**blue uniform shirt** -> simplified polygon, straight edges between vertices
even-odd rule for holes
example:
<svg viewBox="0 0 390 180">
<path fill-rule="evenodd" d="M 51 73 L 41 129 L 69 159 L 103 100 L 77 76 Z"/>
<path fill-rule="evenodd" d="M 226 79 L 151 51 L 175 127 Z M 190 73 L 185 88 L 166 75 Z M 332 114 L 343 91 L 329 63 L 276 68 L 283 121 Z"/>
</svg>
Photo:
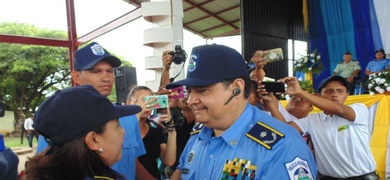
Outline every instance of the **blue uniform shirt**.
<svg viewBox="0 0 390 180">
<path fill-rule="evenodd" d="M 39 135 L 37 148 L 36 150 L 36 154 L 39 154 L 40 153 L 47 148 L 48 144 L 47 143 L 42 135 Z"/>
<path fill-rule="evenodd" d="M 379 72 L 385 70 L 390 64 L 390 60 L 383 58 L 385 59 L 378 60 L 374 59 L 369 62 L 366 67 L 366 70 L 369 70 L 371 72 Z"/>
<path fill-rule="evenodd" d="M 299 133 L 292 127 L 272 117 L 248 103 L 244 111 L 234 124 L 219 137 L 212 137 L 213 130 L 209 128 L 205 127 L 197 134 L 191 136 L 180 159 L 180 163 L 178 167 L 181 171 L 181 180 L 194 179 L 198 180 L 203 179 L 284 179 L 293 179 L 304 178 L 315 179 L 317 171 L 313 155 Z"/>
<path fill-rule="evenodd" d="M 139 125 L 137 117 L 134 115 L 119 118 L 119 122 L 121 126 L 125 131 L 124 140 L 122 150 L 122 158 L 112 166 L 112 169 L 118 172 L 125 177 L 126 180 L 131 180 L 135 179 L 136 168 L 135 161 L 136 158 L 146 153 L 143 142 L 141 137 Z"/>
<path fill-rule="evenodd" d="M 136 158 L 146 153 L 143 142 L 141 136 L 137 117 L 134 115 L 123 117 L 118 119 L 121 126 L 125 131 L 124 140 L 122 150 L 122 158 L 116 163 L 111 168 L 124 176 L 126 180 L 131 180 L 135 179 L 135 158 Z M 44 140 L 43 136 L 39 136 L 37 151 L 37 154 L 45 150 L 48 145 L 46 141 Z"/>
</svg>

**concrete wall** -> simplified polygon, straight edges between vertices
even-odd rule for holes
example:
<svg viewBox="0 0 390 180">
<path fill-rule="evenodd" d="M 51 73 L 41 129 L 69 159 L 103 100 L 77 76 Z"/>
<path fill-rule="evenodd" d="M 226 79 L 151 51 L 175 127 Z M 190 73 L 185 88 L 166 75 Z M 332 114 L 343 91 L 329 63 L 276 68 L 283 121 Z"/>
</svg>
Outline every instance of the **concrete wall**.
<svg viewBox="0 0 390 180">
<path fill-rule="evenodd" d="M 5 134 L 9 132 L 10 133 L 14 131 L 15 130 L 14 127 L 14 116 L 13 111 L 7 111 L 6 109 L 5 114 L 5 116 L 4 117 L 0 117 L 0 132 L 1 134 Z"/>
</svg>

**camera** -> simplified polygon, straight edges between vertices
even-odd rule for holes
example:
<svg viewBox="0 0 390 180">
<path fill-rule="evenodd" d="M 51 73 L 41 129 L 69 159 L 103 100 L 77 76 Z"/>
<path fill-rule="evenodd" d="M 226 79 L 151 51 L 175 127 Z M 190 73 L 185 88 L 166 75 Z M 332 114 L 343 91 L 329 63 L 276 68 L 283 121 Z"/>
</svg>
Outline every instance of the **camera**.
<svg viewBox="0 0 390 180">
<path fill-rule="evenodd" d="M 144 98 L 144 102 L 146 102 L 150 101 L 149 106 L 150 104 L 151 108 L 158 109 L 168 108 L 169 106 L 168 96 L 166 95 L 153 95 L 149 96 L 145 96 Z"/>
<path fill-rule="evenodd" d="M 184 62 L 185 62 L 186 58 L 187 58 L 187 54 L 184 49 L 182 49 L 180 45 L 176 45 L 175 48 L 175 50 L 168 53 L 168 54 L 172 55 L 173 59 L 173 62 L 178 65 Z"/>
<path fill-rule="evenodd" d="M 168 98 L 169 100 L 173 99 L 177 99 L 184 98 L 187 96 L 187 93 L 184 87 L 185 86 L 179 86 L 179 87 L 171 89 L 172 92 L 169 95 L 168 93 Z"/>
<path fill-rule="evenodd" d="M 277 48 L 273 49 L 264 51 L 265 54 L 264 57 L 265 58 L 267 63 L 275 62 L 280 61 L 284 59 L 283 56 L 283 52 L 281 48 Z"/>
<path fill-rule="evenodd" d="M 271 82 L 263 81 L 262 80 L 261 85 L 264 85 L 265 90 L 268 92 L 279 92 L 284 93 L 285 91 L 285 84 L 281 82 Z"/>
</svg>

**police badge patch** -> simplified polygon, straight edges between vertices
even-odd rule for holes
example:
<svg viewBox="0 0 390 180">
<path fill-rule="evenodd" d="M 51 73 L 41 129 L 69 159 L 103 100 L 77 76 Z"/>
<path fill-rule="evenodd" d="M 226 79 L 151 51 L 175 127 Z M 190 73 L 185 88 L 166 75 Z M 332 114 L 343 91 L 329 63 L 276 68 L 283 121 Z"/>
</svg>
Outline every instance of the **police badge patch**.
<svg viewBox="0 0 390 180">
<path fill-rule="evenodd" d="M 105 52 L 103 48 L 104 47 L 102 47 L 98 44 L 96 44 L 90 47 L 92 51 L 95 55 L 97 55 L 101 56 L 105 54 Z"/>
<path fill-rule="evenodd" d="M 302 158 L 296 157 L 294 160 L 285 164 L 286 169 L 289 175 L 290 179 L 299 180 L 312 180 L 313 178 L 310 168 L 307 161 L 300 159 Z"/>
<path fill-rule="evenodd" d="M 194 158 L 194 151 L 191 151 L 188 157 L 187 162 L 189 164 L 191 164 Z"/>
<path fill-rule="evenodd" d="M 190 60 L 188 66 L 188 71 L 191 72 L 195 70 L 197 68 L 198 64 L 199 55 L 197 54 L 192 55 L 190 56 Z"/>
</svg>

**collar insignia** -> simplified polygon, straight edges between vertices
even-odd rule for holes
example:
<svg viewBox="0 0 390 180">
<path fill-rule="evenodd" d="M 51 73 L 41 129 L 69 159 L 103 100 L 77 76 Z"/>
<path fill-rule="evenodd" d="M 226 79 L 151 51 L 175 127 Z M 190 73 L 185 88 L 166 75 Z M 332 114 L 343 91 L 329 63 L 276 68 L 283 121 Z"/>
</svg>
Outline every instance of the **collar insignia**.
<svg viewBox="0 0 390 180">
<path fill-rule="evenodd" d="M 205 126 L 201 123 L 199 123 L 195 125 L 192 129 L 191 134 L 190 132 L 191 135 L 199 133 L 203 128 Z"/>
</svg>

